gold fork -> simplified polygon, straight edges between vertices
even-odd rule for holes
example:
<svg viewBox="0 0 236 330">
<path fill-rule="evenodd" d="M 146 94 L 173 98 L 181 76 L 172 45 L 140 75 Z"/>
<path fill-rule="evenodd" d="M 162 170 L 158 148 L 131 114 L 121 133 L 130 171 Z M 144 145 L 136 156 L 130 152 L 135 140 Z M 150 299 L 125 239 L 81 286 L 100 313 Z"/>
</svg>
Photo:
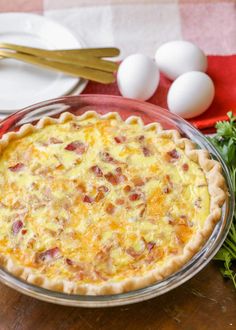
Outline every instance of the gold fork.
<svg viewBox="0 0 236 330">
<path fill-rule="evenodd" d="M 0 56 L 4 58 L 11 58 L 36 65 L 45 68 L 63 72 L 66 74 L 91 80 L 103 83 L 110 83 L 115 81 L 114 74 L 118 67 L 118 63 L 98 58 L 98 56 L 103 56 L 109 54 L 113 56 L 119 55 L 119 50 L 116 48 L 103 48 L 101 49 L 97 48 L 84 50 L 80 49 L 66 50 L 58 50 L 54 51 L 35 48 L 5 43 L 0 43 L 0 49 L 7 49 L 11 51 L 0 50 Z M 96 53 L 97 57 L 94 56 Z"/>
<path fill-rule="evenodd" d="M 42 49 L 23 46 L 5 43 L 0 43 L 0 49 L 7 49 L 22 53 L 33 55 L 42 58 L 59 62 L 88 67 L 105 71 L 111 72 L 115 72 L 118 67 L 118 63 L 106 60 L 101 59 L 90 55 L 76 52 L 76 54 L 63 52 L 59 51 L 50 51 Z"/>
<path fill-rule="evenodd" d="M 104 84 L 111 83 L 115 81 L 115 76 L 111 73 L 89 68 L 82 67 L 78 66 L 74 66 L 69 64 L 62 63 L 50 61 L 33 56 L 29 55 L 10 52 L 4 51 L 0 51 L 0 56 L 7 58 L 12 58 L 41 67 L 41 68 L 50 69 L 55 71 L 59 71 L 71 76 L 79 77 L 97 82 L 104 83 Z"/>
<path fill-rule="evenodd" d="M 106 47 L 102 48 L 87 48 L 75 49 L 57 50 L 48 50 L 53 53 L 66 54 L 71 54 L 76 55 L 81 54 L 88 55 L 100 58 L 105 57 L 115 57 L 119 55 L 120 54 L 120 50 L 118 48 L 112 47 Z"/>
</svg>

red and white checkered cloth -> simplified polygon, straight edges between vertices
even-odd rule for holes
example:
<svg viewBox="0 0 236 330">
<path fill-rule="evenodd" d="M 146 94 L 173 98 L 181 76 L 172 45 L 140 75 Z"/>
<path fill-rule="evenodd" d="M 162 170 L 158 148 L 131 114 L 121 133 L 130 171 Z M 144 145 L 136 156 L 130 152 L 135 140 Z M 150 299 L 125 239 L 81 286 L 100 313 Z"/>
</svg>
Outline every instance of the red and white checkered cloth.
<svg viewBox="0 0 236 330">
<path fill-rule="evenodd" d="M 216 121 L 225 118 L 225 113 L 230 110 L 236 111 L 236 54 L 236 33 L 236 0 L 230 0 L 153 0 L 140 1 L 130 0 L 16 0 L 12 1 L 0 0 L 0 12 L 33 12 L 45 15 L 67 26 L 76 35 L 85 41 L 87 45 L 92 47 L 103 46 L 116 46 L 122 50 L 121 58 L 135 52 L 141 52 L 153 57 L 157 47 L 166 41 L 178 39 L 186 39 L 192 41 L 202 48 L 209 55 L 209 66 L 208 73 L 213 78 L 216 88 L 216 97 L 210 109 L 203 115 L 191 121 L 201 129 L 213 126 Z M 166 95 L 171 82 L 162 77 L 160 85 L 155 95 L 148 101 L 166 107 Z M 90 82 L 84 92 L 88 93 L 119 94 L 116 84 L 105 86 Z"/>
</svg>

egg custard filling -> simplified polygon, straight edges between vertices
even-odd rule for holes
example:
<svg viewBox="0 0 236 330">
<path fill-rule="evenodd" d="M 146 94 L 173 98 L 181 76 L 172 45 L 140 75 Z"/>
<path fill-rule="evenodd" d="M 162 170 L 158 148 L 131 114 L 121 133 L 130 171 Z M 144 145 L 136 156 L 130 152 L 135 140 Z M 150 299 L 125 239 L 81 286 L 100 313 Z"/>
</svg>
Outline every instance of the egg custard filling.
<svg viewBox="0 0 236 330">
<path fill-rule="evenodd" d="M 192 257 L 211 233 L 216 222 L 220 219 L 221 207 L 225 199 L 224 180 L 220 173 L 220 164 L 210 159 L 207 151 L 197 150 L 190 140 L 181 138 L 177 131 L 164 131 L 159 124 L 155 123 L 144 126 L 140 118 L 131 117 L 124 122 L 116 112 L 101 116 L 93 112 L 88 112 L 78 118 L 66 112 L 58 119 L 44 118 L 36 126 L 24 125 L 19 132 L 6 134 L 0 141 L 0 263 L 9 271 L 23 279 L 40 286 L 69 293 L 96 294 L 118 293 L 142 287 L 162 279 L 177 270 Z"/>
</svg>

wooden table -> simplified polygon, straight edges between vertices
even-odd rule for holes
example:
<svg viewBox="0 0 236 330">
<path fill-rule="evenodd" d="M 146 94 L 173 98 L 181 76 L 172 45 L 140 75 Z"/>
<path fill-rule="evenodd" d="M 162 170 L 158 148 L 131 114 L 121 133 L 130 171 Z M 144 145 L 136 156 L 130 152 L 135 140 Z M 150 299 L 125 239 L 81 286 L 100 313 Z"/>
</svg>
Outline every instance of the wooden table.
<svg viewBox="0 0 236 330">
<path fill-rule="evenodd" d="M 148 301 L 136 304 L 121 307 L 96 309 L 91 309 L 67 307 L 46 303 L 23 295 L 1 284 L 0 287 L 0 330 L 48 330 L 81 330 L 94 329 L 98 330 L 103 329 L 111 330 L 115 329 L 152 330 L 212 330 L 236 329 L 236 292 L 231 283 L 222 279 L 215 262 L 211 262 L 207 267 L 191 280 L 180 287 L 164 295 Z"/>
</svg>

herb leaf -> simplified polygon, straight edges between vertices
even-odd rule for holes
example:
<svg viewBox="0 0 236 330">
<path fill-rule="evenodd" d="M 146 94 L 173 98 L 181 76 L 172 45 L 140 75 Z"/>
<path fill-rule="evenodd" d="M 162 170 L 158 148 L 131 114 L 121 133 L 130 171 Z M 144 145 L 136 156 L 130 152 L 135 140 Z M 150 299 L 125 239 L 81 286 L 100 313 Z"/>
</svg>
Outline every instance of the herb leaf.
<svg viewBox="0 0 236 330">
<path fill-rule="evenodd" d="M 236 200 L 236 116 L 233 116 L 233 112 L 228 112 L 229 121 L 217 122 L 216 127 L 217 131 L 215 136 L 209 139 L 218 150 L 228 166 L 233 182 L 234 194 Z M 235 208 L 234 213 L 233 221 L 230 230 L 226 239 L 223 245 L 216 255 L 214 259 L 223 262 L 223 266 L 220 270 L 223 276 L 231 279 L 236 290 L 236 273 L 235 269 L 236 261 L 236 210 Z"/>
</svg>

